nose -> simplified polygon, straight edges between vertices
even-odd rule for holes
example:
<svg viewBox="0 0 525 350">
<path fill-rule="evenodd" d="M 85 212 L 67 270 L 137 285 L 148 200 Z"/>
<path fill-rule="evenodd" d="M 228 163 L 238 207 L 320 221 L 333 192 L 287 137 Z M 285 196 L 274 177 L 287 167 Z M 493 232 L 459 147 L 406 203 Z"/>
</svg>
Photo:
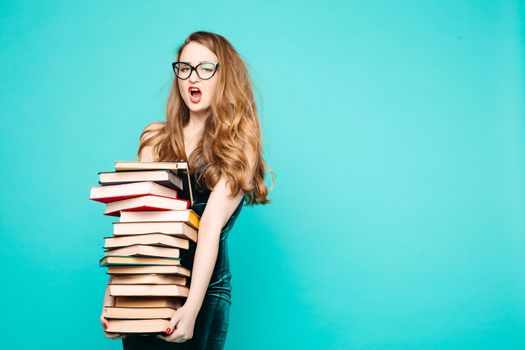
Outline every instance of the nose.
<svg viewBox="0 0 525 350">
<path fill-rule="evenodd" d="M 193 69 L 190 75 L 189 80 L 191 82 L 193 82 L 198 81 L 199 77 L 198 77 L 196 69 Z"/>
</svg>

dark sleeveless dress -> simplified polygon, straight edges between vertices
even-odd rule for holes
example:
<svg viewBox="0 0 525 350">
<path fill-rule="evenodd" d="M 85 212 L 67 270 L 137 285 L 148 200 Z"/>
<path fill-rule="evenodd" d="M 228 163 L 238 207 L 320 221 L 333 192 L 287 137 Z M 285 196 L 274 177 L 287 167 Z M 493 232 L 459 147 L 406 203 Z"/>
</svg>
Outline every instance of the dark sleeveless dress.
<svg viewBox="0 0 525 350">
<path fill-rule="evenodd" d="M 192 339 L 182 343 L 168 342 L 158 338 L 156 334 L 141 335 L 135 334 L 128 334 L 122 341 L 124 350 L 147 349 L 171 349 L 204 350 L 223 349 L 227 334 L 229 323 L 229 314 L 231 302 L 231 278 L 228 254 L 227 237 L 241 211 L 244 202 L 243 198 L 221 231 L 217 258 L 209 285 L 206 292 L 201 308 L 197 316 Z M 201 217 L 212 191 L 199 187 L 195 180 L 195 175 L 190 175 L 195 198 L 192 209 Z M 181 265 L 192 269 L 196 245 L 191 243 L 189 250 L 181 252 Z"/>
</svg>

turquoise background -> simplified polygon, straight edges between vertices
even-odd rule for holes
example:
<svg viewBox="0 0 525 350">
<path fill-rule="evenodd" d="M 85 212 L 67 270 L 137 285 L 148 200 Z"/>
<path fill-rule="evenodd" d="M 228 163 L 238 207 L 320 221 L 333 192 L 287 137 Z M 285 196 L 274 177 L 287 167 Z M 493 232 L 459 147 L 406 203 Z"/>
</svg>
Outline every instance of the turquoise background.
<svg viewBox="0 0 525 350">
<path fill-rule="evenodd" d="M 520 1 L 367 1 L 266 2 L 84 1 L 2 1 L 0 7 L 0 142 L 2 147 L 0 201 L 1 328 L 2 348 L 119 349 L 122 343 L 104 338 L 99 318 L 107 275 L 98 265 L 104 236 L 110 234 L 112 218 L 103 217 L 103 205 L 88 200 L 90 187 L 97 184 L 97 171 L 112 171 L 114 160 L 135 160 L 141 130 L 150 122 L 164 119 L 164 105 L 172 78 L 171 63 L 176 49 L 192 30 L 211 30 L 227 37 L 249 65 L 254 80 L 263 131 L 265 157 L 277 176 L 270 206 L 245 207 L 230 237 L 233 301 L 226 349 L 525 349 L 525 161 L 525 106 L 524 71 L 525 5 Z"/>
</svg>

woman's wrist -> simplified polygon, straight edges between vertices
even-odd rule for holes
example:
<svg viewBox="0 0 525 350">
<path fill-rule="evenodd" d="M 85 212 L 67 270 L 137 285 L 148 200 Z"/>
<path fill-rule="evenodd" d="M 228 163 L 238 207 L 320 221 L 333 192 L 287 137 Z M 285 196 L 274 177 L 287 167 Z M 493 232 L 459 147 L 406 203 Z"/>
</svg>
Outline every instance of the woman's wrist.
<svg viewBox="0 0 525 350">
<path fill-rule="evenodd" d="M 187 299 L 183 306 L 184 306 L 185 309 L 196 316 L 199 312 L 202 305 L 202 303 L 198 303 L 191 300 Z"/>
</svg>

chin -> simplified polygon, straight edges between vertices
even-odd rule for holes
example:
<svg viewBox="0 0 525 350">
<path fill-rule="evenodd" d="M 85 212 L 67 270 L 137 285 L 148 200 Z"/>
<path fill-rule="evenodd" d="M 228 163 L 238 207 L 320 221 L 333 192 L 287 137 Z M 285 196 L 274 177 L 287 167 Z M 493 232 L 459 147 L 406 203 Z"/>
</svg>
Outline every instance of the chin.
<svg viewBox="0 0 525 350">
<path fill-rule="evenodd" d="M 199 112 L 208 110 L 210 106 L 208 105 L 203 105 L 205 104 L 199 105 L 194 105 L 194 104 L 190 102 L 190 105 L 188 107 L 191 111 L 195 112 Z"/>
</svg>

